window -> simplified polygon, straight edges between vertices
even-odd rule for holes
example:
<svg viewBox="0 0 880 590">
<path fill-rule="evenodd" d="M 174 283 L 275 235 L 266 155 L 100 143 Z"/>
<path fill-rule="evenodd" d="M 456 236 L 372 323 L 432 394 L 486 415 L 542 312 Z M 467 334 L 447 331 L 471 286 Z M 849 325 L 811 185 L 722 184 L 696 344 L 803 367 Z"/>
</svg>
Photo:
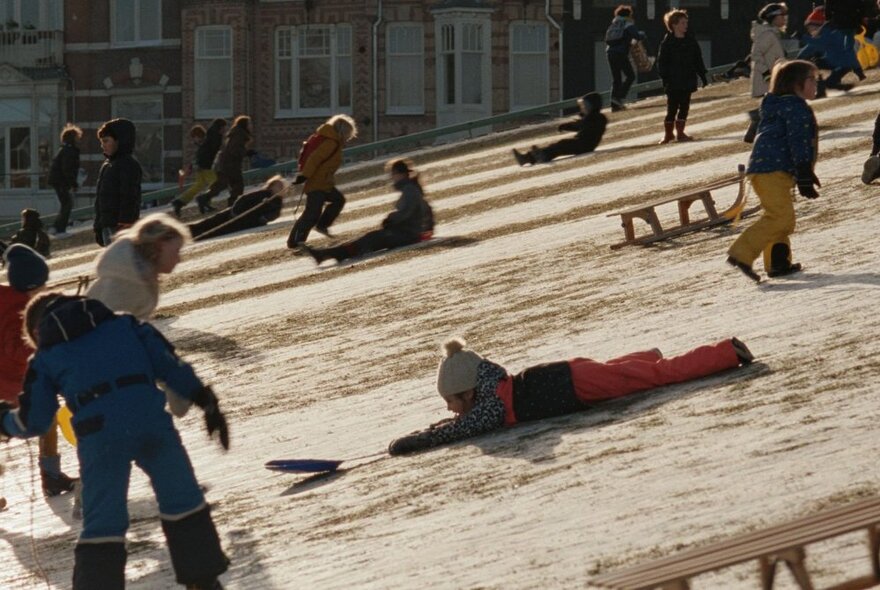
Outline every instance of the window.
<svg viewBox="0 0 880 590">
<path fill-rule="evenodd" d="M 232 115 L 233 106 L 232 81 L 232 33 L 229 27 L 201 27 L 196 30 L 195 55 L 195 117 L 200 119 Z"/>
<path fill-rule="evenodd" d="M 114 97 L 112 103 L 113 117 L 124 117 L 132 121 L 136 127 L 136 142 L 134 154 L 141 165 L 143 172 L 143 185 L 152 185 L 156 186 L 163 183 L 164 147 L 163 99 L 161 95 L 123 96 Z"/>
<path fill-rule="evenodd" d="M 45 189 L 53 137 L 58 127 L 58 98 L 43 96 L 34 98 L 28 97 L 12 97 L 0 99 L 0 189 Z"/>
<path fill-rule="evenodd" d="M 63 30 L 62 0 L 0 0 L 0 24 L 8 30 L 12 28 L 22 29 L 51 30 Z M 14 23 L 15 27 L 10 26 Z"/>
<path fill-rule="evenodd" d="M 387 114 L 424 114 L 424 63 L 423 30 L 422 25 L 409 25 L 391 24 L 387 31 Z"/>
<path fill-rule="evenodd" d="M 161 0 L 113 0 L 113 41 L 118 44 L 130 44 L 153 43 L 158 42 L 161 37 Z"/>
<path fill-rule="evenodd" d="M 322 116 L 340 112 L 351 113 L 352 92 L 351 27 L 346 25 L 322 26 L 313 25 L 305 27 L 287 27 L 276 30 L 276 117 L 293 116 Z"/>
<path fill-rule="evenodd" d="M 510 101 L 511 109 L 542 105 L 549 102 L 549 72 L 548 29 L 545 23 L 515 23 L 510 26 Z"/>
</svg>

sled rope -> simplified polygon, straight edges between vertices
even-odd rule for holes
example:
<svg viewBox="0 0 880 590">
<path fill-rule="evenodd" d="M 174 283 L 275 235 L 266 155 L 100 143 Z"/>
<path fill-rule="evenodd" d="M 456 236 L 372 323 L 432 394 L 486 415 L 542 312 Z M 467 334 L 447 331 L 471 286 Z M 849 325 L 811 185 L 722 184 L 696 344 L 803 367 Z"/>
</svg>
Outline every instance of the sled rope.
<svg viewBox="0 0 880 590">
<path fill-rule="evenodd" d="M 36 478 L 34 465 L 35 461 L 32 442 L 28 439 L 26 442 L 28 452 L 30 472 L 31 494 L 29 504 L 30 544 L 32 556 L 38 573 L 45 584 L 47 589 L 51 589 L 47 575 L 40 562 L 36 546 L 35 535 L 34 505 L 37 496 L 36 491 Z"/>
</svg>

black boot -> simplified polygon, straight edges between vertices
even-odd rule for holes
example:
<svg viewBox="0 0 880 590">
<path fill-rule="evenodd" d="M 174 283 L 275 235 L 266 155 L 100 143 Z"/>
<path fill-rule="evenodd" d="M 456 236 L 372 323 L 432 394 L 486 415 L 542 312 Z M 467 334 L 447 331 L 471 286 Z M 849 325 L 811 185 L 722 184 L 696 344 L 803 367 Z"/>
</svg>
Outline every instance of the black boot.
<svg viewBox="0 0 880 590">
<path fill-rule="evenodd" d="M 125 568 L 127 555 L 124 543 L 120 542 L 105 542 L 103 543 L 78 543 L 75 548 L 75 562 L 73 574 L 73 590 L 125 590 Z"/>
<path fill-rule="evenodd" d="M 227 570 L 229 562 L 221 547 L 219 538 L 210 515 L 210 507 L 206 507 L 179 520 L 160 519 L 162 524 L 176 577 L 178 583 L 196 588 L 213 588 L 219 575 Z"/>
<path fill-rule="evenodd" d="M 199 211 L 202 214 L 215 211 L 215 208 L 211 204 L 211 199 L 205 194 L 197 196 L 196 200 Z"/>
<path fill-rule="evenodd" d="M 186 204 L 178 199 L 174 199 L 171 203 L 173 210 L 174 215 L 178 218 L 180 218 L 182 209 Z"/>
<path fill-rule="evenodd" d="M 751 265 L 741 262 L 736 259 L 732 256 L 728 256 L 727 263 L 737 268 L 744 274 L 749 278 L 758 283 L 761 281 L 760 275 L 757 274 L 753 269 Z"/>
<path fill-rule="evenodd" d="M 800 263 L 792 263 L 790 260 L 791 254 L 789 246 L 783 243 L 777 243 L 772 246 L 771 251 L 771 267 L 767 272 L 768 276 L 772 278 L 787 275 L 801 271 L 802 267 Z"/>
<path fill-rule="evenodd" d="M 523 166 L 527 164 L 534 165 L 535 161 L 530 152 L 520 153 L 515 147 L 512 151 L 515 158 L 519 166 Z"/>
<path fill-rule="evenodd" d="M 743 137 L 743 142 L 748 143 L 753 143 L 755 138 L 760 120 L 760 112 L 757 108 L 748 112 L 748 115 L 750 119 L 749 127 Z"/>
<path fill-rule="evenodd" d="M 76 479 L 68 477 L 63 473 L 52 473 L 41 470 L 41 480 L 43 492 L 47 497 L 51 497 L 59 495 L 63 493 L 74 491 Z"/>
<path fill-rule="evenodd" d="M 529 153 L 529 157 L 536 163 L 545 163 L 549 161 L 547 155 L 544 150 L 536 146 L 532 146 Z"/>
<path fill-rule="evenodd" d="M 732 338 L 731 342 L 741 365 L 745 366 L 750 364 L 754 361 L 754 356 L 743 342 L 736 338 Z"/>
</svg>

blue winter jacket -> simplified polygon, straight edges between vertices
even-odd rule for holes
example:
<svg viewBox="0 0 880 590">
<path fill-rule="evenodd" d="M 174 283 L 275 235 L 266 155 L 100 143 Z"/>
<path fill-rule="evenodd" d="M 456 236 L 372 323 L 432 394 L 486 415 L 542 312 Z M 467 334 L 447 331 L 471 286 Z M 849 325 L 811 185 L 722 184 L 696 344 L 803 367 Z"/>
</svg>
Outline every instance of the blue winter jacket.
<svg viewBox="0 0 880 590">
<path fill-rule="evenodd" d="M 853 36 L 833 27 L 826 23 L 820 28 L 818 36 L 814 37 L 806 33 L 801 39 L 804 44 L 796 58 L 808 60 L 815 57 L 823 59 L 826 64 L 822 65 L 831 69 L 855 69 L 860 67 L 854 44 Z"/>
<path fill-rule="evenodd" d="M 62 395 L 73 414 L 74 429 L 80 434 L 79 425 L 86 421 L 92 429 L 100 429 L 105 423 L 113 424 L 114 429 L 130 432 L 148 430 L 151 425 L 165 424 L 170 417 L 165 413 L 166 395 L 156 385 L 157 380 L 186 400 L 190 400 L 204 387 L 191 366 L 180 359 L 159 331 L 127 314 L 116 314 L 98 301 L 81 297 L 63 297 L 49 305 L 39 328 L 39 347 L 29 361 L 18 409 L 3 416 L 2 429 L 11 436 L 26 437 L 40 435 L 49 429 L 59 408 L 58 395 Z"/>
<path fill-rule="evenodd" d="M 794 95 L 779 96 L 772 94 L 766 94 L 762 101 L 760 109 L 760 122 L 748 165 L 747 174 L 766 173 L 781 171 L 795 175 L 798 166 L 805 164 L 812 166 L 816 159 L 818 148 L 818 126 L 813 112 L 804 99 Z"/>
</svg>

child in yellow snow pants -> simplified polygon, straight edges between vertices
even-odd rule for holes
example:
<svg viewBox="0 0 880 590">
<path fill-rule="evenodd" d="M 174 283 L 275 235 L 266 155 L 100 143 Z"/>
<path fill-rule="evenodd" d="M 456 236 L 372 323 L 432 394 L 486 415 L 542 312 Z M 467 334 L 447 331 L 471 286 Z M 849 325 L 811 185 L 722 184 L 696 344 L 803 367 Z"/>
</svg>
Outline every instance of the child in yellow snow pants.
<svg viewBox="0 0 880 590">
<path fill-rule="evenodd" d="M 775 172 L 751 175 L 749 179 L 763 209 L 763 214 L 760 219 L 742 233 L 729 249 L 728 254 L 736 260 L 750 265 L 763 253 L 764 268 L 771 272 L 774 267 L 771 256 L 774 245 L 783 244 L 787 247 L 787 262 L 791 264 L 790 244 L 789 237 L 795 229 L 795 215 L 792 191 L 795 185 L 795 177 L 785 172 Z"/>
</svg>

